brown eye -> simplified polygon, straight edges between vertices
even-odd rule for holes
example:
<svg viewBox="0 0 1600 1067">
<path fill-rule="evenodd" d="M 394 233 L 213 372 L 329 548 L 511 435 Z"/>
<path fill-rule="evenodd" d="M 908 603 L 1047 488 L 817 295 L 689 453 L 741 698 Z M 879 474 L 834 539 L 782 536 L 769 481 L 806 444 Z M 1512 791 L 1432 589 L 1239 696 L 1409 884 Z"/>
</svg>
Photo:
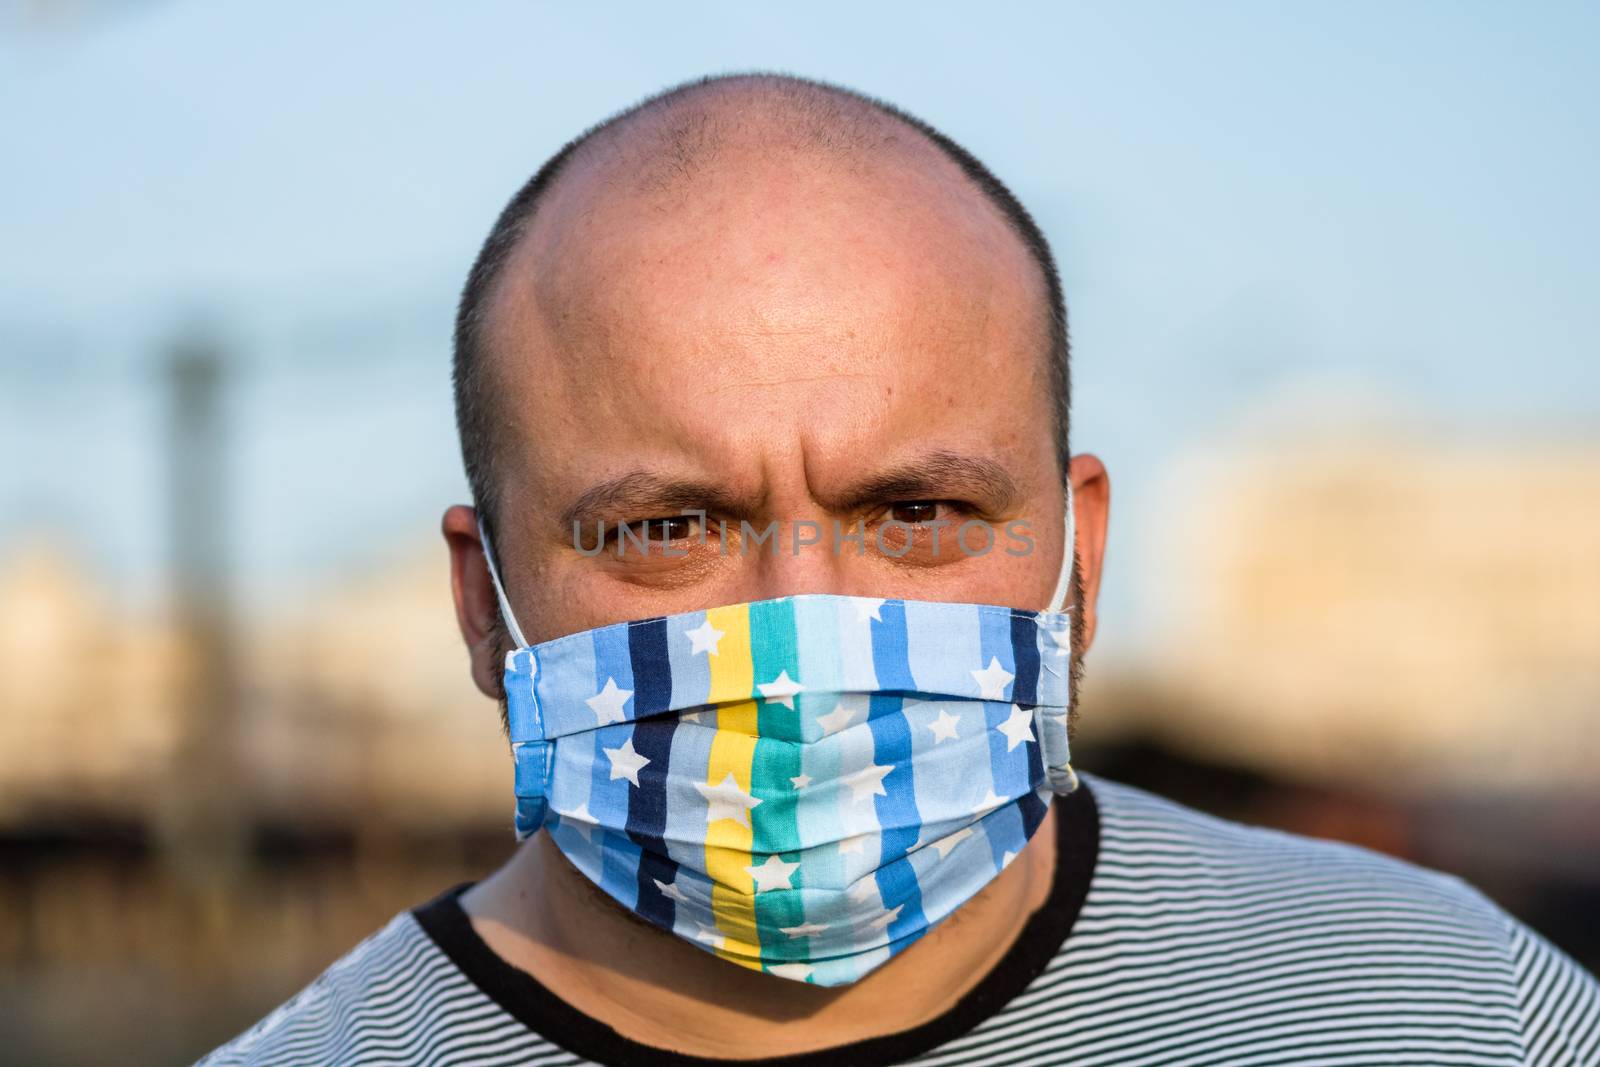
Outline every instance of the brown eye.
<svg viewBox="0 0 1600 1067">
<path fill-rule="evenodd" d="M 651 520 L 650 524 L 653 536 L 660 540 L 677 540 L 686 539 L 694 535 L 698 520 L 691 516 L 676 516 L 657 520 Z"/>
<path fill-rule="evenodd" d="M 932 522 L 938 517 L 938 503 L 930 501 L 913 501 L 895 504 L 890 509 L 890 519 L 907 524 L 916 524 Z"/>
<path fill-rule="evenodd" d="M 700 519 L 693 515 L 679 515 L 617 524 L 611 531 L 612 539 L 618 541 L 626 540 L 629 544 L 642 543 L 647 539 L 650 544 L 659 545 L 671 541 L 684 540 L 696 536 L 700 527 Z"/>
</svg>

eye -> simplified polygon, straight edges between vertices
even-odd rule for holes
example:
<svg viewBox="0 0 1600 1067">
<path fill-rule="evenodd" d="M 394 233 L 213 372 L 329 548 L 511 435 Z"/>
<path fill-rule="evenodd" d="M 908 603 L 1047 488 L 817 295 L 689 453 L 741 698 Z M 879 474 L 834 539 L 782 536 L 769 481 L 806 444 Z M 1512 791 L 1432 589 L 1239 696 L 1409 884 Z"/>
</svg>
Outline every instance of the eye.
<svg viewBox="0 0 1600 1067">
<path fill-rule="evenodd" d="M 907 501 L 891 505 L 889 509 L 889 519 L 912 525 L 931 522 L 938 518 L 942 501 Z"/>
<path fill-rule="evenodd" d="M 699 527 L 699 519 L 693 516 L 674 516 L 666 518 L 648 521 L 649 528 L 653 536 L 662 540 L 682 540 L 695 535 Z"/>
<path fill-rule="evenodd" d="M 675 515 L 615 524 L 608 533 L 608 539 L 631 547 L 647 542 L 653 546 L 668 542 L 685 540 L 699 536 L 702 520 L 696 515 Z"/>
</svg>

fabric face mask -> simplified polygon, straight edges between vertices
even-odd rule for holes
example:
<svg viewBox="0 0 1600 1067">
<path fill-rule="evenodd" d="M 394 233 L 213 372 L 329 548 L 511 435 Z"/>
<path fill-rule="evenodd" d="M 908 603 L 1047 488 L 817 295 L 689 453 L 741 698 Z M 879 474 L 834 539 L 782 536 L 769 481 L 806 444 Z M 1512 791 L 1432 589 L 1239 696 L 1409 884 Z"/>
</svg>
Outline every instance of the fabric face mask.
<svg viewBox="0 0 1600 1067">
<path fill-rule="evenodd" d="M 504 677 L 515 763 L 516 835 L 521 841 L 543 827 L 577 869 L 624 907 L 725 960 L 790 979 L 830 986 L 856 981 L 914 942 L 995 878 L 1032 838 L 1054 793 L 1070 793 L 1079 783 L 1069 761 L 1070 611 L 1061 611 L 1071 573 L 1072 508 L 1068 492 L 1066 558 L 1050 612 L 998 606 L 810 594 L 610 625 L 527 647 L 489 556 L 506 623 L 518 647 L 507 655 Z"/>
</svg>

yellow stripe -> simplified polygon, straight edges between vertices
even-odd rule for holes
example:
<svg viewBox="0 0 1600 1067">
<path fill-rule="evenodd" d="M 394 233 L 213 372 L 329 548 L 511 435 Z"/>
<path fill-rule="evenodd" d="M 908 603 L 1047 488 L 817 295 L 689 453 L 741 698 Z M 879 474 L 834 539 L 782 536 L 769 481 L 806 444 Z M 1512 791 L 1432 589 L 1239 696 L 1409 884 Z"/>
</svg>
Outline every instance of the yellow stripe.
<svg viewBox="0 0 1600 1067">
<path fill-rule="evenodd" d="M 711 676 L 709 703 L 727 702 L 719 709 L 709 757 L 707 785 L 716 787 L 731 774 L 741 790 L 749 793 L 755 748 L 758 707 L 751 697 L 753 684 L 748 607 L 744 605 L 708 610 L 708 622 L 723 634 L 717 655 L 709 657 Z M 753 904 L 754 882 L 746 868 L 751 864 L 752 828 L 730 819 L 721 819 L 707 826 L 706 856 L 707 872 L 713 881 L 712 902 L 714 922 L 726 941 L 717 954 L 750 967 L 749 958 L 760 955 Z"/>
<path fill-rule="evenodd" d="M 713 628 L 724 633 L 718 644 L 718 654 L 708 657 L 711 675 L 708 703 L 750 701 L 754 691 L 748 604 L 711 609 L 707 613 L 707 620 Z"/>
</svg>

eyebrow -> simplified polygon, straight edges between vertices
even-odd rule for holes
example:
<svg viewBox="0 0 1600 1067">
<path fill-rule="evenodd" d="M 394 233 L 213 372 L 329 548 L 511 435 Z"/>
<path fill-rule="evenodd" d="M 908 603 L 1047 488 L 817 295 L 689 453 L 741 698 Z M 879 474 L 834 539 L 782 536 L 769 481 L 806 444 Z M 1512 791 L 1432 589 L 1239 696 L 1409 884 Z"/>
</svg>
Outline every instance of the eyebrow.
<svg viewBox="0 0 1600 1067">
<path fill-rule="evenodd" d="M 585 490 L 562 512 L 561 519 L 563 534 L 577 524 L 581 529 L 603 520 L 630 521 L 642 517 L 665 517 L 693 510 L 747 517 L 756 514 L 761 500 L 743 500 L 730 494 L 724 486 L 698 480 L 667 477 L 648 470 L 636 470 L 599 483 Z"/>
<path fill-rule="evenodd" d="M 839 503 L 841 511 L 894 500 L 921 499 L 937 499 L 956 493 L 971 494 L 996 511 L 1005 511 L 1017 500 L 1017 484 L 1003 465 L 987 457 L 967 455 L 946 450 L 936 450 L 915 461 L 875 473 L 842 494 Z"/>
<path fill-rule="evenodd" d="M 642 517 L 664 517 L 696 510 L 733 517 L 751 518 L 758 514 L 764 499 L 738 498 L 718 483 L 669 477 L 641 468 L 604 481 L 584 490 L 560 515 L 562 534 L 577 526 L 584 529 L 601 521 L 630 521 Z M 987 458 L 938 449 L 908 463 L 876 472 L 839 494 L 831 505 L 844 512 L 895 500 L 936 499 L 958 493 L 972 494 L 994 511 L 1006 511 L 1018 497 L 1017 484 L 1002 464 Z"/>
</svg>

